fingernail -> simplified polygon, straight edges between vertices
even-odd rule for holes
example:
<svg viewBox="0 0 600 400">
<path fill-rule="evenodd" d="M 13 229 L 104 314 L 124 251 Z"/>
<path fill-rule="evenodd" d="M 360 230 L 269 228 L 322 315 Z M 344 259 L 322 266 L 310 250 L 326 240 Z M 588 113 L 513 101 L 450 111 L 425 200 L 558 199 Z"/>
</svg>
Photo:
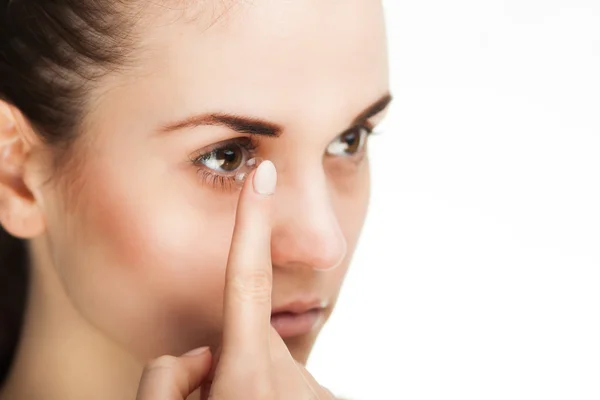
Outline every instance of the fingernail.
<svg viewBox="0 0 600 400">
<path fill-rule="evenodd" d="M 209 350 L 209 347 L 203 347 L 195 349 L 194 349 L 184 354 L 183 356 L 188 356 L 190 357 L 197 356 L 206 352 Z"/>
<path fill-rule="evenodd" d="M 261 163 L 255 173 L 253 180 L 253 186 L 256 193 L 267 196 L 274 194 L 277 181 L 277 174 L 276 169 L 274 165 L 271 161 L 267 160 Z"/>
</svg>

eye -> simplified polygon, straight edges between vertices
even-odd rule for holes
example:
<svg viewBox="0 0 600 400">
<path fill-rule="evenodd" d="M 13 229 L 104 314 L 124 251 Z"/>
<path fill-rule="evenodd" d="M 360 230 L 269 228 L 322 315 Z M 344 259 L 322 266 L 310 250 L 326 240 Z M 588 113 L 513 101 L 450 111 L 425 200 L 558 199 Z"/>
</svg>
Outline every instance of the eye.
<svg viewBox="0 0 600 400">
<path fill-rule="evenodd" d="M 359 153 L 364 150 L 366 140 L 371 131 L 367 126 L 357 126 L 343 133 L 328 145 L 327 150 L 328 155 L 343 157 L 348 157 Z"/>
<path fill-rule="evenodd" d="M 200 150 L 190 156 L 190 161 L 197 170 L 197 174 L 203 183 L 218 189 L 230 190 L 231 189 L 240 188 L 248 175 L 252 170 L 256 168 L 261 161 L 260 157 L 255 157 L 256 150 L 258 149 L 258 142 L 254 139 L 250 137 L 241 137 L 219 143 L 209 147 Z"/>
<path fill-rule="evenodd" d="M 249 138 L 240 138 L 244 140 L 233 141 L 219 145 L 208 152 L 201 155 L 194 160 L 194 163 L 199 166 L 203 166 L 213 171 L 222 175 L 230 175 L 245 165 L 248 160 L 252 157 L 252 145 Z"/>
</svg>

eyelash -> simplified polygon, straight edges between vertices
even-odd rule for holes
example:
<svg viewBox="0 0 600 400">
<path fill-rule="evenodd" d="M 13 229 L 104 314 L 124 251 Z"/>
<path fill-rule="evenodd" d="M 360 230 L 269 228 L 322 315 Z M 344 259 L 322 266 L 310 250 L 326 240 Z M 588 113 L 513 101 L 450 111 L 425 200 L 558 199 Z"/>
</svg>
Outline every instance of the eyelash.
<svg viewBox="0 0 600 400">
<path fill-rule="evenodd" d="M 190 161 L 197 170 L 197 174 L 203 184 L 207 185 L 215 189 L 226 191 L 232 190 L 237 184 L 235 180 L 235 175 L 221 175 L 214 172 L 201 162 L 211 155 L 214 151 L 222 149 L 233 144 L 237 145 L 244 149 L 251 157 L 255 156 L 256 151 L 259 147 L 260 143 L 255 137 L 249 136 L 244 137 L 240 137 L 217 143 L 207 148 L 202 149 L 200 153 L 195 153 L 190 157 Z M 367 133 L 367 139 L 374 135 L 379 135 L 381 132 L 374 130 L 374 126 L 368 123 L 354 127 L 338 136 L 334 140 L 342 136 L 347 132 L 357 129 L 364 129 Z M 360 152 L 346 157 L 349 159 L 353 158 L 356 163 L 361 162 L 366 151 L 366 143 Z"/>
<path fill-rule="evenodd" d="M 198 168 L 198 174 L 203 184 L 209 185 L 211 188 L 227 191 L 233 190 L 233 189 L 236 184 L 234 180 L 235 177 L 223 176 L 209 171 L 208 169 Z"/>
</svg>

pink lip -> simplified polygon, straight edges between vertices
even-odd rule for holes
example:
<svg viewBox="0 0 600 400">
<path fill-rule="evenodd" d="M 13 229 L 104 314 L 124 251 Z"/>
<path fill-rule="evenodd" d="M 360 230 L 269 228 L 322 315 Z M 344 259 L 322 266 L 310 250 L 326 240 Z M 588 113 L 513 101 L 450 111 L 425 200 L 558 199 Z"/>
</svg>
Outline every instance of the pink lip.
<svg viewBox="0 0 600 400">
<path fill-rule="evenodd" d="M 299 300 L 289 303 L 284 306 L 274 308 L 271 315 L 271 323 L 274 328 L 282 338 L 288 338 L 305 335 L 311 332 L 321 324 L 324 314 L 325 301 L 315 300 L 305 301 Z"/>
<path fill-rule="evenodd" d="M 301 314 L 313 309 L 321 309 L 326 306 L 326 302 L 318 299 L 313 299 L 311 300 L 299 300 L 293 301 L 281 306 L 273 307 L 272 314 L 276 314 L 286 312 L 290 313 Z"/>
<path fill-rule="evenodd" d="M 315 328 L 319 326 L 322 319 L 323 313 L 323 309 L 313 309 L 299 314 L 284 312 L 271 315 L 271 325 L 283 339 L 305 335 L 315 330 Z"/>
</svg>

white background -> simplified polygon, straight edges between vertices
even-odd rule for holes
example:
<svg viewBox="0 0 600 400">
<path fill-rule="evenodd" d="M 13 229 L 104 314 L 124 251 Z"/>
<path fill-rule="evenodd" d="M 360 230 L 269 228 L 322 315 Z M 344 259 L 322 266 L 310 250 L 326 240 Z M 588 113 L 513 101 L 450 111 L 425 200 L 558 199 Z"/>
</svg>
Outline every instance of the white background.
<svg viewBox="0 0 600 400">
<path fill-rule="evenodd" d="M 372 206 L 363 237 L 334 316 L 318 342 L 308 367 L 320 381 L 338 394 L 354 400 L 412 399 L 532 399 L 599 400 L 600 392 L 600 0 L 390 0 L 386 2 L 390 46 L 392 89 L 396 99 L 382 134 L 372 140 L 373 186 Z"/>
</svg>

